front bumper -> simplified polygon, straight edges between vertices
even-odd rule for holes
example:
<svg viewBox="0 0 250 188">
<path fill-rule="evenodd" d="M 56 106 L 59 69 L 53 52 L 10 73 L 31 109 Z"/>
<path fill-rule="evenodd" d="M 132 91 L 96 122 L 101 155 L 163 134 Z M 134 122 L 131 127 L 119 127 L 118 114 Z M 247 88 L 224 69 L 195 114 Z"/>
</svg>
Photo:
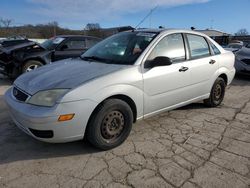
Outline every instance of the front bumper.
<svg viewBox="0 0 250 188">
<path fill-rule="evenodd" d="M 60 103 L 52 107 L 44 107 L 32 105 L 25 103 L 17 101 L 12 94 L 12 87 L 5 94 L 5 100 L 9 109 L 10 114 L 15 124 L 22 130 L 29 135 L 33 137 L 38 140 L 47 142 L 56 143 L 68 142 L 83 139 L 88 120 L 91 114 L 97 105 L 95 102 L 88 100 L 75 101 L 75 102 Z M 75 117 L 71 120 L 62 122 L 58 122 L 58 116 L 65 114 L 69 114 L 71 113 L 75 113 Z M 51 138 L 46 138 L 39 136 L 39 137 L 35 134 L 34 130 L 37 132 L 45 133 L 49 131 L 53 133 Z"/>
</svg>

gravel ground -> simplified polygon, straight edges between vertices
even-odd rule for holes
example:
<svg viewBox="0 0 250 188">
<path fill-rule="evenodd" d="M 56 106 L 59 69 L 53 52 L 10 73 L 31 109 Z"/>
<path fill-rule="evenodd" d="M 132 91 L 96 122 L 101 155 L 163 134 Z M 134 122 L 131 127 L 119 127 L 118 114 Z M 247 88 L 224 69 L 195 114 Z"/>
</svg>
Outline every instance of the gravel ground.
<svg viewBox="0 0 250 188">
<path fill-rule="evenodd" d="M 47 144 L 35 140 L 19 130 L 11 121 L 2 97 L 5 90 L 10 86 L 11 82 L 2 77 L 0 81 L 0 187 L 94 187 L 156 187 L 211 188 L 215 187 L 222 188 L 231 188 L 250 187 L 250 79 L 238 78 L 233 81 L 232 85 L 227 88 L 225 99 L 222 105 L 216 108 L 207 108 L 199 103 L 193 104 L 176 110 L 161 114 L 149 119 L 137 122 L 134 126 L 130 136 L 124 144 L 112 150 L 103 152 L 93 148 L 88 144 L 81 141 L 64 144 Z"/>
</svg>

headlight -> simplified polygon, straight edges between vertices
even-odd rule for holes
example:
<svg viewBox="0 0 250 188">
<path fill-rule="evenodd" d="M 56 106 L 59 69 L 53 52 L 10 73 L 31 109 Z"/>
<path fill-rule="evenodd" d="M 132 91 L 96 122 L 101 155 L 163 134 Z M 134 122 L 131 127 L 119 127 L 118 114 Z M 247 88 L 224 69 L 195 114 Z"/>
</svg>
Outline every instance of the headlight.
<svg viewBox="0 0 250 188">
<path fill-rule="evenodd" d="M 30 98 L 27 102 L 27 103 L 41 106 L 45 106 L 50 107 L 55 105 L 56 101 L 64 95 L 68 90 L 69 89 L 55 89 L 51 90 L 41 91 L 38 92 Z"/>
</svg>

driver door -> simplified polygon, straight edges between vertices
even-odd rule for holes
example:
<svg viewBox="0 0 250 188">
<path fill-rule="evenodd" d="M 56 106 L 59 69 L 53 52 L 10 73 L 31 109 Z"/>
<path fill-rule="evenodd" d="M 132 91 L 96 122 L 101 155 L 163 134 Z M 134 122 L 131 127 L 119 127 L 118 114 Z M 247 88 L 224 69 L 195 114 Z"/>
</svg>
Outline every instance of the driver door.
<svg viewBox="0 0 250 188">
<path fill-rule="evenodd" d="M 148 69 L 144 68 L 143 78 L 144 80 L 144 116 L 151 115 L 172 106 L 188 100 L 192 96 L 189 96 L 189 92 L 190 73 L 188 65 L 188 62 L 186 62 L 186 53 L 184 45 L 183 35 L 179 33 L 180 34 L 174 34 L 168 35 L 161 39 L 151 52 L 146 61 L 153 61 L 156 57 L 163 56 L 170 58 L 172 61 L 172 65 L 162 66 L 157 66 L 157 61 L 155 67 Z"/>
</svg>

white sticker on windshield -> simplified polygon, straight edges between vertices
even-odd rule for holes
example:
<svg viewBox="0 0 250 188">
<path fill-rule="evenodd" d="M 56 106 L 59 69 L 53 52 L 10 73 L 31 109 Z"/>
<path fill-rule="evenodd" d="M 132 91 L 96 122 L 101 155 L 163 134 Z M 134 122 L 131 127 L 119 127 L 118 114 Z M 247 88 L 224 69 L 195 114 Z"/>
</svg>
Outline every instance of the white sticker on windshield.
<svg viewBox="0 0 250 188">
<path fill-rule="evenodd" d="M 153 37 L 157 34 L 153 33 L 139 32 L 138 34 L 137 32 L 137 36 L 151 37 Z"/>
<path fill-rule="evenodd" d="M 58 44 L 62 42 L 65 38 L 62 38 L 58 37 L 57 39 L 56 37 L 53 41 L 54 44 Z"/>
</svg>

